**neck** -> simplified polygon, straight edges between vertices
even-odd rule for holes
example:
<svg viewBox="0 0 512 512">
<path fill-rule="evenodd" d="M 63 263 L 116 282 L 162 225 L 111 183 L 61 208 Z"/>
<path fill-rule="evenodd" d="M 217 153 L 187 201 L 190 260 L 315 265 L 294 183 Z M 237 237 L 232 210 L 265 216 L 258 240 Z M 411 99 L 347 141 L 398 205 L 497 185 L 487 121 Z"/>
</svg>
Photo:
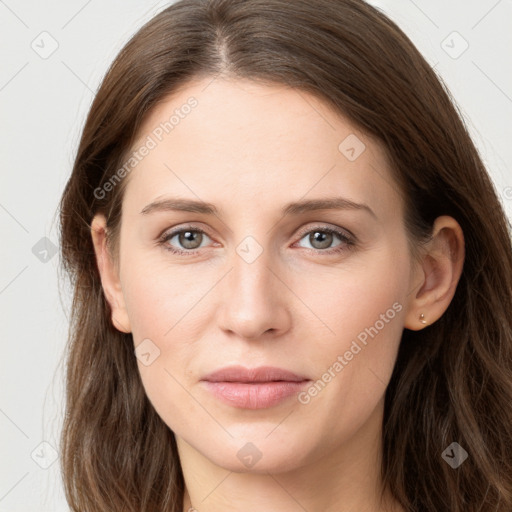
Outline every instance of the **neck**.
<svg viewBox="0 0 512 512">
<path fill-rule="evenodd" d="M 383 400 L 376 408 L 370 419 L 341 445 L 333 443 L 324 453 L 306 454 L 301 458 L 294 454 L 293 458 L 299 461 L 295 466 L 283 472 L 261 469 L 242 473 L 228 470 L 213 463 L 180 437 L 176 437 L 185 483 L 183 512 L 222 512 L 274 510 L 282 512 L 296 512 L 302 510 L 321 510 L 325 512 L 399 512 L 404 511 L 393 499 L 389 493 L 381 493 L 382 426 Z"/>
</svg>

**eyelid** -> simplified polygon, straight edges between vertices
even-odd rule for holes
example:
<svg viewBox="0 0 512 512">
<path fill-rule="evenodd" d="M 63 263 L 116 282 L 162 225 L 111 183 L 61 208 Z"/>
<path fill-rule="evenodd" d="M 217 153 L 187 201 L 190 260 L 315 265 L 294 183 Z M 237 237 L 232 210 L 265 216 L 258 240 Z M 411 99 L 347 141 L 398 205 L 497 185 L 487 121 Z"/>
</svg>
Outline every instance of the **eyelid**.
<svg viewBox="0 0 512 512">
<path fill-rule="evenodd" d="M 349 238 L 355 242 L 357 240 L 355 236 L 347 229 L 332 225 L 332 226 L 327 223 L 319 223 L 316 225 L 310 226 L 300 230 L 298 234 L 301 238 L 312 231 L 317 230 L 326 230 L 326 229 L 343 234 L 348 238 Z"/>
</svg>

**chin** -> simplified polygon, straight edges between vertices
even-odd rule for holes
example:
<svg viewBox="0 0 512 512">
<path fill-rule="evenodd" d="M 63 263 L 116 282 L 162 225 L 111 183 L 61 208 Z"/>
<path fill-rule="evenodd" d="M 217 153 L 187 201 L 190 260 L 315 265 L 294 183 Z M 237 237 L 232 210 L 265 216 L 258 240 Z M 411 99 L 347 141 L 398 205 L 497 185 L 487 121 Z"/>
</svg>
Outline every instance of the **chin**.
<svg viewBox="0 0 512 512">
<path fill-rule="evenodd" d="M 202 453 L 214 464 L 232 472 L 257 474 L 282 473 L 296 469 L 305 463 L 306 455 L 304 442 L 299 440 L 295 442 L 287 435 L 287 442 L 277 436 L 273 439 L 268 434 L 271 430 L 265 428 L 261 434 L 256 436 L 245 435 L 240 437 L 236 436 L 228 441 L 224 438 L 224 442 L 218 439 L 209 444 Z M 212 444 L 216 445 L 216 450 L 212 452 L 211 448 Z"/>
</svg>

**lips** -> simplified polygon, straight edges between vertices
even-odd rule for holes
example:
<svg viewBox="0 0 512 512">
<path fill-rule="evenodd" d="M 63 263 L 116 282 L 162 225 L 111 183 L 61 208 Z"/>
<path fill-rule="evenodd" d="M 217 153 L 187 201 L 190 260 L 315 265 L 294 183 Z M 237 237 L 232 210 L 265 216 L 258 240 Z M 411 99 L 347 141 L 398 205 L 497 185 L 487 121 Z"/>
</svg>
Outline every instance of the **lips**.
<svg viewBox="0 0 512 512">
<path fill-rule="evenodd" d="M 220 401 L 232 407 L 244 409 L 263 409 L 273 407 L 285 401 L 300 392 L 311 381 L 306 377 L 277 367 L 263 367 L 248 369 L 241 366 L 232 366 L 215 371 L 204 377 L 201 382 L 205 389 Z"/>
<path fill-rule="evenodd" d="M 287 370 L 275 367 L 265 366 L 252 369 L 245 368 L 241 366 L 231 366 L 212 372 L 201 380 L 212 382 L 228 382 L 251 383 L 262 383 L 279 381 L 292 382 L 300 382 L 309 380 L 307 377 L 299 375 Z"/>
</svg>

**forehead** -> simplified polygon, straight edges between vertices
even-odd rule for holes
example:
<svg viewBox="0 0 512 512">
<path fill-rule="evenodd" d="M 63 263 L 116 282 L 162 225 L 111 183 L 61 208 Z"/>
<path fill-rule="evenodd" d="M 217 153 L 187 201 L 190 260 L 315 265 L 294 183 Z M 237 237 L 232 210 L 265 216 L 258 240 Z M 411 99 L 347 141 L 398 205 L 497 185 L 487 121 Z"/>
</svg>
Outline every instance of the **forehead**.
<svg viewBox="0 0 512 512">
<path fill-rule="evenodd" d="M 391 175 L 386 153 L 380 143 L 355 127 L 352 123 L 315 96 L 283 85 L 262 85 L 246 80 L 230 80 L 208 77 L 190 82 L 162 101 L 145 120 L 131 149 L 140 153 L 143 146 L 149 147 L 143 158 L 133 159 L 125 200 L 136 201 L 141 208 L 148 202 L 167 193 L 177 196 L 221 202 L 220 206 L 237 210 L 241 207 L 265 208 L 302 198 L 339 195 L 358 202 L 365 202 L 383 214 L 398 201 L 398 188 Z"/>
</svg>

